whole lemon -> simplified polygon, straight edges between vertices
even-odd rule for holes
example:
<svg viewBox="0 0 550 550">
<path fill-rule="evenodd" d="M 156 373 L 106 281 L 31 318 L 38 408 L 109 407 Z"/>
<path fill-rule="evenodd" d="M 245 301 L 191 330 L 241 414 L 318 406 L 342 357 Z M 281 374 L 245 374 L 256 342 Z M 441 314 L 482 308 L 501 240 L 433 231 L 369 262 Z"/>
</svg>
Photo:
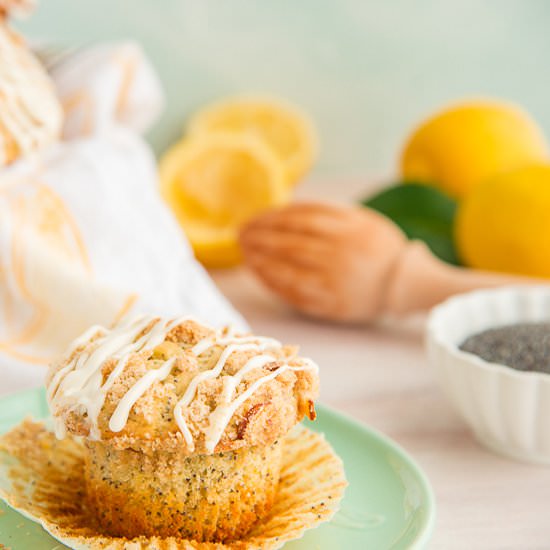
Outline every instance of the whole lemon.
<svg viewBox="0 0 550 550">
<path fill-rule="evenodd" d="M 536 164 L 517 169 L 494 177 L 476 186 L 459 205 L 455 222 L 455 236 L 459 254 L 464 262 L 471 267 L 541 277 L 550 277 L 550 164 Z"/>
<path fill-rule="evenodd" d="M 493 100 L 480 100 L 456 105 L 437 113 L 419 126 L 407 141 L 401 159 L 402 179 L 430 183 L 453 197 L 461 198 L 475 185 L 495 175 L 526 164 L 544 161 L 548 158 L 547 144 L 543 134 L 537 125 L 525 111 L 511 103 Z"/>
</svg>

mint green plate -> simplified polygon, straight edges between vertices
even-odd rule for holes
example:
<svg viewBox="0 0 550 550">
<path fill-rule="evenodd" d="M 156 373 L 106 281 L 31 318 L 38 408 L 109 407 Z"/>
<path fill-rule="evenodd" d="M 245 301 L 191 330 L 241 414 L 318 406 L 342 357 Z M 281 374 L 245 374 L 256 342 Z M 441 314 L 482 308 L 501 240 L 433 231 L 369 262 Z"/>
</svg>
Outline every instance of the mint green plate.
<svg viewBox="0 0 550 550">
<path fill-rule="evenodd" d="M 286 544 L 285 550 L 381 550 L 418 549 L 425 548 L 430 537 L 435 518 L 435 502 L 430 486 L 425 476 L 416 464 L 402 449 L 385 437 L 332 410 L 319 405 L 318 420 L 314 423 L 308 423 L 308 427 L 324 433 L 344 462 L 346 474 L 349 484 L 340 511 L 332 521 L 306 533 L 301 540 Z M 66 547 L 51 537 L 37 524 L 25 518 L 2 503 L 0 507 L 0 543 L 14 550 L 60 550 Z M 5 432 L 28 414 L 40 419 L 47 417 L 48 413 L 43 390 L 33 390 L 0 399 L 0 433 Z"/>
</svg>

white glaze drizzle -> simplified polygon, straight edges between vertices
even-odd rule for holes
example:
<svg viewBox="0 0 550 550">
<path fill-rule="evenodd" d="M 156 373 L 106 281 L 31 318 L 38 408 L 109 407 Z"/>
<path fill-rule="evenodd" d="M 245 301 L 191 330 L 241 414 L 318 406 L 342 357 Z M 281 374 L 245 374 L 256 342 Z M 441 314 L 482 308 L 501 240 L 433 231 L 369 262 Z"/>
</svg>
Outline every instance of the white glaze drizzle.
<svg viewBox="0 0 550 550">
<path fill-rule="evenodd" d="M 119 432 L 125 427 L 131 410 L 137 401 L 151 386 L 154 382 L 163 380 L 169 375 L 176 360 L 176 357 L 173 357 L 164 362 L 162 366 L 157 369 L 147 371 L 126 393 L 119 402 L 109 421 L 109 429 L 113 432 Z"/>
<path fill-rule="evenodd" d="M 102 326 L 98 325 L 93 325 L 88 329 L 81 335 L 74 340 L 69 347 L 66 352 L 66 356 L 71 356 L 77 349 L 83 346 L 87 343 L 97 334 L 104 334 L 105 330 Z"/>
<path fill-rule="evenodd" d="M 110 331 L 101 327 L 93 327 L 73 342 L 69 349 L 69 357 L 80 347 L 91 341 L 93 349 L 74 358 L 53 377 L 48 386 L 47 396 L 52 412 L 65 405 L 86 412 L 90 425 L 90 439 L 99 439 L 100 435 L 97 421 L 107 393 L 126 366 L 130 354 L 152 349 L 164 341 L 166 334 L 176 326 L 189 319 L 187 317 L 164 322 L 157 318 L 144 316 L 123 324 Z M 102 368 L 108 358 L 114 358 L 117 362 L 104 384 Z M 65 435 L 64 422 L 54 415 L 56 435 L 61 438 Z M 153 326 L 136 340 L 136 339 L 149 325 Z"/>
<path fill-rule="evenodd" d="M 228 403 L 222 403 L 210 414 L 208 427 L 205 431 L 205 447 L 209 452 L 213 452 L 232 417 L 240 406 L 248 399 L 264 384 L 275 378 L 286 371 L 299 371 L 312 369 L 317 371 L 317 365 L 312 362 L 307 362 L 302 366 L 291 366 L 287 364 L 282 365 L 272 372 L 256 380 L 242 393 L 235 399 Z"/>
<path fill-rule="evenodd" d="M 193 399 L 200 383 L 206 380 L 217 377 L 220 375 L 230 355 L 236 351 L 245 351 L 254 350 L 263 351 L 273 346 L 272 340 L 257 337 L 256 340 L 259 343 L 246 343 L 242 344 L 234 343 L 230 343 L 222 352 L 215 365 L 212 369 L 200 372 L 190 382 L 184 393 L 183 397 L 179 400 L 174 408 L 174 417 L 190 451 L 195 450 L 194 441 L 191 433 L 187 426 L 185 419 L 182 413 L 183 408 L 189 406 Z M 198 343 L 193 349 L 197 355 L 196 350 L 203 352 L 218 342 L 234 342 L 240 340 L 237 338 L 221 338 L 216 342 L 206 338 L 210 344 L 206 349 Z M 242 340 L 249 340 L 249 337 L 243 337 Z"/>
<path fill-rule="evenodd" d="M 152 350 L 164 341 L 167 335 L 172 329 L 190 319 L 186 317 L 165 321 L 152 317 L 142 317 L 116 327 L 110 331 L 98 326 L 91 327 L 70 346 L 68 356 L 72 356 L 76 350 L 91 342 L 92 349 L 72 358 L 65 367 L 59 370 L 49 383 L 47 395 L 51 410 L 55 413 L 59 407 L 68 406 L 87 414 L 90 424 L 90 438 L 99 440 L 100 434 L 97 421 L 107 393 L 126 367 L 130 354 Z M 184 416 L 184 409 L 191 404 L 201 383 L 207 380 L 219 377 L 233 352 L 254 351 L 261 352 L 282 347 L 281 343 L 271 338 L 237 335 L 231 328 L 216 331 L 214 335 L 202 339 L 188 350 L 197 358 L 216 345 L 223 348 L 213 368 L 198 373 L 190 381 L 183 395 L 172 412 L 189 450 L 193 451 L 195 447 L 194 439 Z M 209 415 L 209 424 L 205 431 L 205 445 L 208 452 L 213 452 L 231 419 L 240 406 L 263 385 L 286 371 L 318 370 L 317 365 L 310 360 L 303 359 L 303 365 L 295 366 L 284 363 L 268 374 L 256 380 L 234 399 L 234 395 L 243 379 L 251 371 L 264 368 L 268 364 L 283 361 L 267 353 L 251 357 L 233 376 L 225 376 L 219 405 Z M 170 373 L 176 361 L 176 357 L 172 357 L 156 369 L 148 371 L 129 388 L 118 404 L 109 421 L 109 430 L 119 433 L 125 426 L 132 409 L 141 396 L 156 382 L 164 380 Z M 110 358 L 115 358 L 116 364 L 103 384 L 102 365 Z M 56 418 L 56 435 L 61 438 L 66 434 L 62 419 Z"/>
<path fill-rule="evenodd" d="M 229 402 L 242 378 L 249 372 L 253 370 L 262 368 L 271 363 L 278 360 L 272 355 L 263 354 L 253 357 L 247 361 L 241 369 L 234 375 L 226 378 L 224 382 L 224 386 L 222 396 L 222 402 Z"/>
</svg>

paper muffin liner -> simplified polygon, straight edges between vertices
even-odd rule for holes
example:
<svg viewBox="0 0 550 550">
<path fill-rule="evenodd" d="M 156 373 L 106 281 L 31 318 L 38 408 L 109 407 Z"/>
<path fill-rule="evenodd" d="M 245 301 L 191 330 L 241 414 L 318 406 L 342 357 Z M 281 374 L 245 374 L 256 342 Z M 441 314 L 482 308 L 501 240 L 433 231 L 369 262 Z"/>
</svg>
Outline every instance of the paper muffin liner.
<svg viewBox="0 0 550 550">
<path fill-rule="evenodd" d="M 44 423 L 26 420 L 0 438 L 0 496 L 8 505 L 28 518 L 39 523 L 54 538 L 73 549 L 144 550 L 214 550 L 277 549 L 290 540 L 300 538 L 305 531 L 331 519 L 338 509 L 347 484 L 341 460 L 322 436 L 300 425 L 290 432 L 286 439 L 280 480 L 276 500 L 268 517 L 259 521 L 245 538 L 229 543 L 206 543 L 172 537 L 143 537 L 128 539 L 103 535 L 93 521 L 86 508 L 84 470 L 84 447 L 72 439 L 57 440 Z"/>
<path fill-rule="evenodd" d="M 550 286 L 518 286 L 472 292 L 453 297 L 432 310 L 427 325 L 427 343 L 430 360 L 436 369 L 445 391 L 456 408 L 482 444 L 495 451 L 516 459 L 550 465 L 550 374 L 518 371 L 504 365 L 488 362 L 473 354 L 462 351 L 458 348 L 467 337 L 490 328 L 524 322 L 550 322 Z"/>
</svg>

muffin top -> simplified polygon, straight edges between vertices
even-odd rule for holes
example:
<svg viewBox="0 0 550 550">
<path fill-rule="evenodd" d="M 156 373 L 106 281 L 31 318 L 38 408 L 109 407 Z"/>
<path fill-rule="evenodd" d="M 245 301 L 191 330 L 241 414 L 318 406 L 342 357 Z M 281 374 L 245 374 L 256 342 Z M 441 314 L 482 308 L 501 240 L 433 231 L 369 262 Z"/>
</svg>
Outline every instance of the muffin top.
<svg viewBox="0 0 550 550">
<path fill-rule="evenodd" d="M 211 454 L 256 445 L 269 445 L 282 436 L 306 415 L 315 418 L 314 401 L 318 394 L 318 366 L 310 360 L 298 357 L 296 347 L 284 346 L 274 339 L 236 333 L 230 328 L 214 330 L 188 318 L 167 320 L 156 317 L 142 317 L 110 329 L 94 326 L 72 343 L 64 358 L 50 366 L 47 378 L 47 395 L 58 438 L 68 433 L 101 441 L 117 449 L 132 449 L 144 452 L 175 451 L 191 454 Z"/>
</svg>

